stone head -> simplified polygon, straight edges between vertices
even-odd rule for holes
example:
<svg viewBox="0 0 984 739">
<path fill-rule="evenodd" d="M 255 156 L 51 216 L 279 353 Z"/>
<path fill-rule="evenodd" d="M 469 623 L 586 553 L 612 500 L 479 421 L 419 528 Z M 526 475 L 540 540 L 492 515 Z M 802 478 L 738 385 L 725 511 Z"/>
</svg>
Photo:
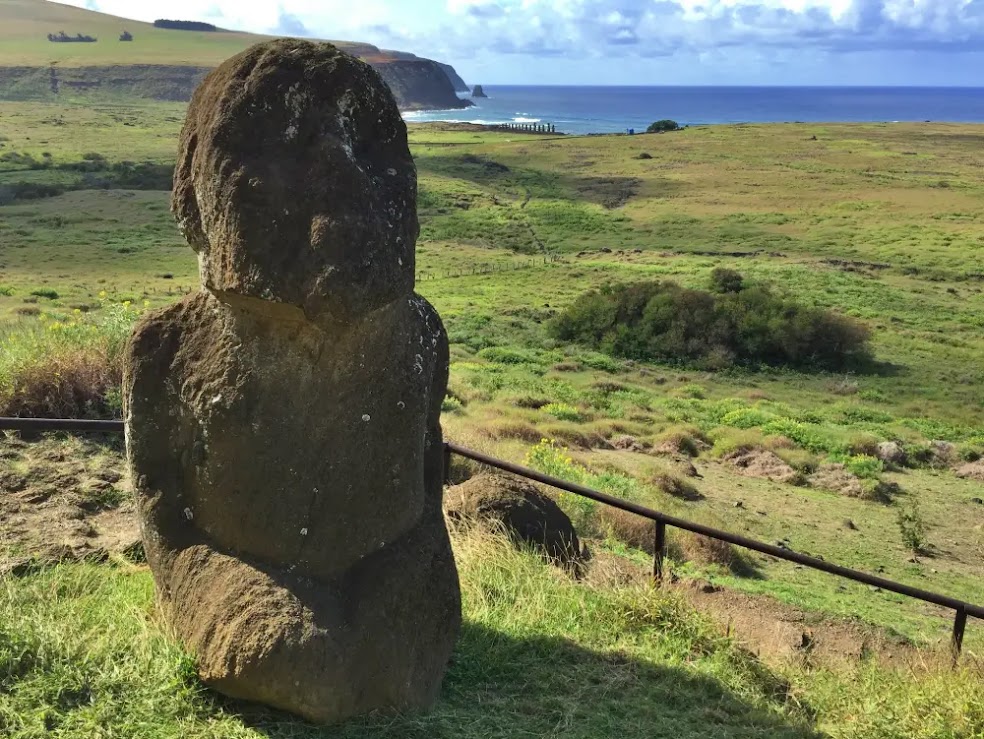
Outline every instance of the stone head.
<svg viewBox="0 0 984 739">
<path fill-rule="evenodd" d="M 416 212 L 416 171 L 408 146 L 406 129 L 393 96 L 379 74 L 367 64 L 328 44 L 282 40 L 257 45 L 225 62 L 207 77 L 193 97 L 181 138 L 171 207 L 182 231 L 199 256 L 203 286 L 219 295 L 231 294 L 297 306 L 312 320 L 326 316 L 339 321 L 359 317 L 413 291 L 414 248 L 419 229 Z"/>
</svg>

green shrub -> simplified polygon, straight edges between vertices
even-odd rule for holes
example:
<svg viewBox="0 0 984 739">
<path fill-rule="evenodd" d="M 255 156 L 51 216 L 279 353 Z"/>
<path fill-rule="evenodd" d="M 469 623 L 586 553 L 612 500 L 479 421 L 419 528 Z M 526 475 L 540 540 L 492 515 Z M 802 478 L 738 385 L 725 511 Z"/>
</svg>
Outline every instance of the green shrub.
<svg viewBox="0 0 984 739">
<path fill-rule="evenodd" d="M 803 448 L 815 453 L 821 454 L 843 455 L 847 453 L 845 445 L 825 434 L 813 425 L 784 418 L 770 422 L 761 428 L 762 434 L 787 437 Z"/>
<path fill-rule="evenodd" d="M 647 133 L 659 133 L 669 131 L 675 131 L 680 129 L 679 125 L 676 121 L 669 119 L 661 119 L 651 124 L 647 129 Z"/>
<path fill-rule="evenodd" d="M 553 416 L 559 420 L 577 422 L 585 420 L 584 414 L 580 410 L 573 406 L 563 403 L 549 403 L 541 408 L 542 411 Z"/>
<path fill-rule="evenodd" d="M 499 347 L 488 347 L 478 351 L 478 356 L 488 361 L 503 364 L 534 364 L 538 361 L 534 354 L 530 352 L 511 348 Z"/>
<path fill-rule="evenodd" d="M 744 286 L 744 277 L 738 272 L 731 269 L 718 267 L 711 272 L 710 279 L 710 286 L 712 291 L 719 293 L 736 293 L 741 291 Z"/>
<path fill-rule="evenodd" d="M 6 297 L 13 296 L 14 292 L 13 288 L 5 285 L 0 285 L 0 296 L 4 296 Z"/>
<path fill-rule="evenodd" d="M 30 295 L 38 297 L 41 297 L 53 300 L 57 299 L 59 296 L 58 292 L 53 289 L 49 288 L 40 288 L 31 291 Z"/>
<path fill-rule="evenodd" d="M 463 406 L 460 400 L 448 394 L 443 400 L 441 409 L 443 413 L 456 413 L 462 410 Z"/>
<path fill-rule="evenodd" d="M 736 452 L 741 452 L 763 448 L 765 444 L 764 436 L 758 430 L 750 429 L 720 428 L 712 432 L 714 442 L 712 450 L 714 456 L 724 457 Z"/>
<path fill-rule="evenodd" d="M 728 426 L 741 429 L 748 429 L 765 425 L 774 419 L 774 416 L 756 408 L 741 408 L 729 412 L 722 417 L 721 421 L 722 425 Z"/>
<path fill-rule="evenodd" d="M 926 544 L 926 528 L 917 502 L 913 501 L 908 507 L 899 509 L 897 520 L 898 525 L 903 542 L 912 552 L 917 553 L 923 550 Z"/>
<path fill-rule="evenodd" d="M 743 287 L 736 292 L 716 293 L 684 288 L 671 281 L 655 281 L 630 284 L 612 284 L 583 294 L 548 325 L 554 338 L 583 344 L 612 355 L 641 360 L 660 360 L 721 369 L 733 364 L 795 366 L 810 369 L 838 369 L 870 359 L 868 328 L 854 319 L 820 309 L 803 306 L 763 285 Z"/>
<path fill-rule="evenodd" d="M 843 462 L 847 469 L 856 476 L 863 479 L 878 479 L 881 474 L 884 470 L 884 466 L 881 460 L 875 457 L 863 454 L 846 457 Z"/>
<path fill-rule="evenodd" d="M 695 384 L 690 384 L 681 388 L 681 393 L 686 397 L 700 400 L 705 398 L 705 390 L 701 385 Z"/>
<path fill-rule="evenodd" d="M 867 433 L 861 433 L 851 436 L 848 442 L 848 449 L 852 455 L 861 455 L 871 457 L 876 456 L 879 443 L 884 440 L 873 434 Z"/>
</svg>

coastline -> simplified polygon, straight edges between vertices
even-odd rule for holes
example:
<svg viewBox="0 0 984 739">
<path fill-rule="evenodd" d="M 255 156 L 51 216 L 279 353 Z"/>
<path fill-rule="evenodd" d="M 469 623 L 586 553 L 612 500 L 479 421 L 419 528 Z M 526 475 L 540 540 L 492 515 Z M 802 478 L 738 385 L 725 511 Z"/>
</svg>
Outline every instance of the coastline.
<svg viewBox="0 0 984 739">
<path fill-rule="evenodd" d="M 466 109 L 417 109 L 401 111 L 407 124 L 429 122 L 464 123 L 482 126 L 523 123 L 555 124 L 558 133 L 582 134 L 642 133 L 654 119 L 671 118 L 682 126 L 751 125 L 770 123 L 806 123 L 820 125 L 837 122 L 876 125 L 925 122 L 984 123 L 984 88 L 952 87 L 939 88 L 813 87 L 598 87 L 576 86 L 483 86 L 488 96 Z M 472 100 L 463 94 L 461 100 Z"/>
</svg>

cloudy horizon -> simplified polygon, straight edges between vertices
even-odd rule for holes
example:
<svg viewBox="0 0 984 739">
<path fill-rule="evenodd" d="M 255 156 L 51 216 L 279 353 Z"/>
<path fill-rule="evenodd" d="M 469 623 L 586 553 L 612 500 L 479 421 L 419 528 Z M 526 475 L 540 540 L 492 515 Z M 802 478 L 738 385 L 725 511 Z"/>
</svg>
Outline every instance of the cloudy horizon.
<svg viewBox="0 0 984 739">
<path fill-rule="evenodd" d="M 207 21 L 225 28 L 271 34 L 358 41 L 411 52 L 453 64 L 466 80 L 485 84 L 658 85 L 817 85 L 984 86 L 984 0 L 361 0 L 356 4 L 341 0 L 232 1 L 146 0 L 135 8 L 132 0 L 61 0 L 68 4 L 145 21 L 163 17 Z"/>
</svg>

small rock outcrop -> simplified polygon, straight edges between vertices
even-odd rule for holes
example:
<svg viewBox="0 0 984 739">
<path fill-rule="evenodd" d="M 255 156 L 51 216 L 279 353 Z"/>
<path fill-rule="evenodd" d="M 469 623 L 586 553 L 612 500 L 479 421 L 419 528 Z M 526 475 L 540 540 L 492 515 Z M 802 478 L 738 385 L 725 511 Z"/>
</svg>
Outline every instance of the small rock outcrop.
<svg viewBox="0 0 984 739">
<path fill-rule="evenodd" d="M 441 507 L 443 447 L 439 417 L 448 377 L 448 340 L 435 309 L 413 292 L 417 179 L 404 125 L 392 94 L 375 70 L 331 45 L 281 39 L 251 48 L 211 73 L 193 97 L 181 137 L 172 206 L 182 232 L 198 255 L 203 291 L 146 317 L 136 328 L 125 360 L 124 399 L 128 457 L 146 551 L 165 618 L 195 658 L 203 681 L 229 696 L 263 703 L 327 724 L 372 711 L 424 708 L 436 697 L 459 629 L 461 595 Z"/>
<path fill-rule="evenodd" d="M 515 541 L 530 545 L 539 550 L 550 560 L 563 565 L 574 564 L 582 558 L 582 548 L 571 520 L 552 499 L 543 493 L 534 485 L 522 479 L 495 473 L 482 474 L 449 489 L 445 501 L 445 509 L 449 518 L 456 521 L 485 523 L 500 527 Z"/>
<path fill-rule="evenodd" d="M 476 85 L 472 92 L 472 98 L 487 98 L 488 96 L 484 91 L 482 85 Z"/>
<path fill-rule="evenodd" d="M 876 457 L 884 463 L 895 466 L 901 466 L 905 464 L 907 460 L 907 456 L 902 445 L 894 441 L 882 441 L 877 445 L 876 452 Z"/>
</svg>

